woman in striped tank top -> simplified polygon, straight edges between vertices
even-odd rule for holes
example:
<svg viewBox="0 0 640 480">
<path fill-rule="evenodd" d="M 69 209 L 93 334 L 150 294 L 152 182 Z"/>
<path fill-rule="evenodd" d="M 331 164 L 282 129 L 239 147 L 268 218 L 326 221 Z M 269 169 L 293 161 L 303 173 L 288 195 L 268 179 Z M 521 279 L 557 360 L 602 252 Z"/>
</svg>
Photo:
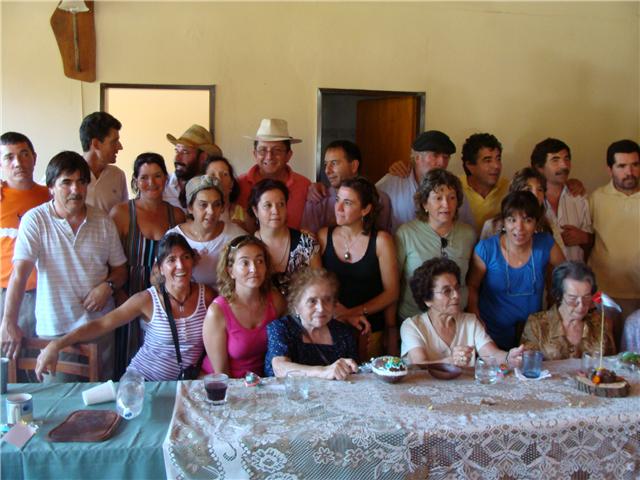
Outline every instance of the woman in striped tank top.
<svg viewBox="0 0 640 480">
<path fill-rule="evenodd" d="M 147 381 L 175 380 L 180 372 L 169 322 L 165 309 L 170 307 L 176 324 L 183 366 L 197 365 L 204 350 L 202 335 L 202 328 L 207 309 L 214 296 L 213 290 L 203 285 L 191 282 L 191 275 L 195 261 L 195 254 L 183 236 L 171 233 L 164 236 L 159 243 L 156 262 L 171 305 L 164 305 L 161 286 L 153 286 L 132 296 L 123 304 L 105 316 L 88 323 L 60 338 L 50 342 L 37 359 L 36 374 L 40 380 L 43 372 L 55 372 L 59 350 L 75 343 L 91 341 L 139 317 L 143 318 L 147 325 L 144 343 L 129 365 L 143 374 Z"/>
</svg>

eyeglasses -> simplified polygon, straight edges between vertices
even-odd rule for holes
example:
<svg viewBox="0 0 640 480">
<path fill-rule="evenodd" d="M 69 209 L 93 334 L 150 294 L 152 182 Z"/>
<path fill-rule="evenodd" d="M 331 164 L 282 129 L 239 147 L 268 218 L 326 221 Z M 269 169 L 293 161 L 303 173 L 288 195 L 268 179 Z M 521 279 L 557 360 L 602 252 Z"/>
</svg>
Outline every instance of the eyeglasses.
<svg viewBox="0 0 640 480">
<path fill-rule="evenodd" d="M 437 291 L 433 291 L 434 294 L 441 294 L 445 296 L 449 299 L 453 297 L 454 293 L 455 293 L 459 295 L 461 290 L 461 286 L 459 285 L 454 286 L 456 287 L 447 286 L 442 288 L 442 290 Z"/>
<path fill-rule="evenodd" d="M 592 301 L 592 296 L 590 295 L 578 296 L 574 295 L 564 294 L 563 298 L 565 302 L 568 306 L 575 307 L 579 304 L 584 305 L 590 305 Z"/>
<path fill-rule="evenodd" d="M 256 152 L 259 157 L 263 157 L 266 156 L 269 152 L 272 156 L 277 157 L 284 156 L 287 152 L 287 150 L 283 148 L 270 148 L 263 147 L 256 149 Z"/>
<path fill-rule="evenodd" d="M 440 237 L 441 247 L 441 257 L 444 258 L 448 258 L 448 255 L 446 251 L 445 250 L 448 246 L 448 239 L 444 237 Z"/>
</svg>

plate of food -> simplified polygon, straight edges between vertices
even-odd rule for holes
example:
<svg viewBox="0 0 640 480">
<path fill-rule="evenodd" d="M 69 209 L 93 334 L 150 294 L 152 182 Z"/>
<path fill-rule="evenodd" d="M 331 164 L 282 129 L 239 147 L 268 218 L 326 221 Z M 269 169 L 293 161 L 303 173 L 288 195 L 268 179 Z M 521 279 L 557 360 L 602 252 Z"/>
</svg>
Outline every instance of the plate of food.
<svg viewBox="0 0 640 480">
<path fill-rule="evenodd" d="M 388 383 L 395 383 L 400 381 L 407 375 L 408 371 L 407 365 L 402 358 L 394 356 L 383 356 L 372 359 L 371 366 L 373 373 L 382 380 Z"/>
</svg>

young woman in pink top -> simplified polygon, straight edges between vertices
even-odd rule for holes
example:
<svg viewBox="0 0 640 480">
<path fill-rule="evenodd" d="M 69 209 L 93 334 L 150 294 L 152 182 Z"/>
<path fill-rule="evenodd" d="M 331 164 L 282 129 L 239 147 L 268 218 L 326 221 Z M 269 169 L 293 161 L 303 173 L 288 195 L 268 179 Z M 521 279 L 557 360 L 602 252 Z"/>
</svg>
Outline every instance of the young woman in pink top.
<svg viewBox="0 0 640 480">
<path fill-rule="evenodd" d="M 267 348 L 267 324 L 283 315 L 286 309 L 286 302 L 279 292 L 272 287 L 270 280 L 270 262 L 267 248 L 261 240 L 249 235 L 236 238 L 227 244 L 220 258 L 217 271 L 218 277 L 219 295 L 209 307 L 203 326 L 203 338 L 207 354 L 202 367 L 205 372 L 225 373 L 234 378 L 241 378 L 249 371 L 263 376 L 264 359 Z"/>
</svg>

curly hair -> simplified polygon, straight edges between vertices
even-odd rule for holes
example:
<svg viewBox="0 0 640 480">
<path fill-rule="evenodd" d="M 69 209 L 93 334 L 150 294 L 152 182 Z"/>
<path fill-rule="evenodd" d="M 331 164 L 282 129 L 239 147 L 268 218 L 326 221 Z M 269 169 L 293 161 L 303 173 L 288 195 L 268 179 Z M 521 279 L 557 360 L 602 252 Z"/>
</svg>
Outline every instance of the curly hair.
<svg viewBox="0 0 640 480">
<path fill-rule="evenodd" d="M 542 168 L 545 166 L 548 154 L 557 153 L 563 150 L 567 150 L 570 159 L 571 157 L 571 152 L 569 146 L 561 140 L 553 138 L 548 138 L 535 145 L 530 157 L 531 166 L 535 168 Z"/>
<path fill-rule="evenodd" d="M 363 217 L 363 231 L 365 234 L 369 234 L 373 228 L 376 222 L 381 209 L 378 191 L 373 183 L 363 176 L 356 176 L 342 181 L 339 188 L 345 187 L 351 189 L 357 194 L 361 204 L 361 208 L 365 208 L 369 205 L 371 205 L 371 209 L 368 214 Z"/>
<path fill-rule="evenodd" d="M 466 175 L 470 177 L 471 173 L 466 164 L 476 165 L 477 161 L 477 156 L 480 149 L 487 148 L 492 150 L 496 149 L 502 152 L 502 145 L 494 135 L 487 133 L 476 133 L 467 138 L 462 148 L 462 154 L 461 158 L 463 163 L 463 168 Z"/>
<path fill-rule="evenodd" d="M 265 245 L 263 241 L 251 235 L 241 235 L 228 242 L 225 246 L 219 259 L 217 267 L 217 282 L 219 289 L 219 294 L 229 302 L 233 301 L 235 297 L 235 281 L 228 272 L 228 269 L 233 266 L 237 253 L 242 247 L 254 245 L 260 248 L 263 254 L 266 268 L 265 280 L 260 287 L 260 291 L 262 295 L 266 295 L 272 288 L 271 277 L 272 272 L 271 261 L 267 246 Z"/>
<path fill-rule="evenodd" d="M 463 192 L 461 183 L 457 176 L 444 169 L 438 168 L 429 171 L 424 177 L 414 195 L 414 202 L 416 210 L 416 217 L 424 222 L 428 221 L 428 214 L 422 206 L 427 202 L 430 193 L 444 186 L 451 188 L 456 192 L 457 203 L 456 212 L 454 219 L 457 218 L 458 213 L 463 201 Z"/>
<path fill-rule="evenodd" d="M 436 278 L 446 273 L 453 274 L 459 283 L 461 275 L 460 269 L 456 263 L 450 259 L 442 257 L 435 257 L 424 262 L 420 267 L 416 268 L 409 282 L 410 288 L 414 299 L 418 307 L 423 311 L 427 311 L 429 307 L 424 303 L 433 299 L 433 291 Z"/>
<path fill-rule="evenodd" d="M 304 267 L 293 275 L 290 282 L 288 296 L 287 294 L 288 307 L 291 314 L 295 314 L 295 308 L 304 292 L 310 285 L 322 282 L 327 282 L 330 286 L 333 292 L 334 298 L 337 302 L 337 296 L 339 288 L 339 281 L 334 273 L 323 268 Z"/>
</svg>

